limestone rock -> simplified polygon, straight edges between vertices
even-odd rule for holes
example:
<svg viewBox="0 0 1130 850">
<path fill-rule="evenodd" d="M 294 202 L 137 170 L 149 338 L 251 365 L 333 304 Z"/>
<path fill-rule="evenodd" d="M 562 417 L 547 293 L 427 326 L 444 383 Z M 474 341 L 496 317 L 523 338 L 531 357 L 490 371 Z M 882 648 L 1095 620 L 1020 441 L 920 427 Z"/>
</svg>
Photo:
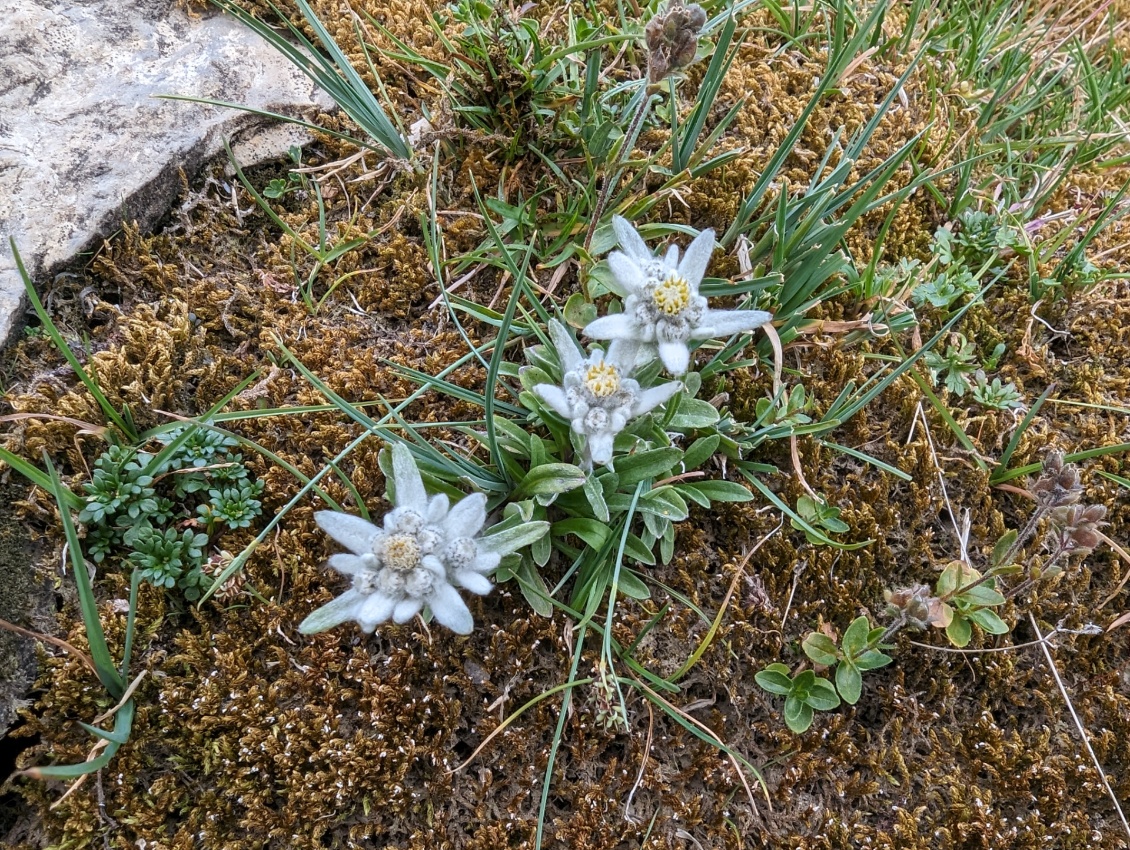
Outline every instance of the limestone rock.
<svg viewBox="0 0 1130 850">
<path fill-rule="evenodd" d="M 0 346 L 23 323 L 24 291 L 7 239 L 12 235 L 33 278 L 41 280 L 66 266 L 128 220 L 149 229 L 166 213 L 179 187 L 178 170 L 193 173 L 222 149 L 222 139 L 244 137 L 242 151 L 254 151 L 260 162 L 284 154 L 294 135 L 272 131 L 273 145 L 245 138 L 275 124 L 244 112 L 192 103 L 156 99 L 155 95 L 184 95 L 232 102 L 286 114 L 309 114 L 332 107 L 327 96 L 259 36 L 239 22 L 220 15 L 193 18 L 174 6 L 176 0 L 7 0 L 0 37 Z"/>
</svg>

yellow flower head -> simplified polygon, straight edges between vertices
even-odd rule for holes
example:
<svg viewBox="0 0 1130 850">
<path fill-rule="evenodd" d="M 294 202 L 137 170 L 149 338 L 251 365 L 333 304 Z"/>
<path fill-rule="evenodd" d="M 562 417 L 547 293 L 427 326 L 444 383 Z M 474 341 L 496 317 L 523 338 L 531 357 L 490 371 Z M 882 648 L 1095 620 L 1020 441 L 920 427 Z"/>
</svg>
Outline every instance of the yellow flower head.
<svg viewBox="0 0 1130 850">
<path fill-rule="evenodd" d="M 394 570 L 402 572 L 414 569 L 420 564 L 421 553 L 419 544 L 415 536 L 410 534 L 395 534 L 388 538 L 385 545 L 385 560 L 388 566 Z"/>
<path fill-rule="evenodd" d="M 691 301 L 692 294 L 690 286 L 686 279 L 676 274 L 668 277 L 656 287 L 652 295 L 655 306 L 661 313 L 670 316 L 677 315 L 687 308 Z"/>
<path fill-rule="evenodd" d="M 619 371 L 614 365 L 604 362 L 599 362 L 587 367 L 584 374 L 584 384 L 591 394 L 598 398 L 604 398 L 610 396 L 619 390 L 621 381 Z"/>
</svg>

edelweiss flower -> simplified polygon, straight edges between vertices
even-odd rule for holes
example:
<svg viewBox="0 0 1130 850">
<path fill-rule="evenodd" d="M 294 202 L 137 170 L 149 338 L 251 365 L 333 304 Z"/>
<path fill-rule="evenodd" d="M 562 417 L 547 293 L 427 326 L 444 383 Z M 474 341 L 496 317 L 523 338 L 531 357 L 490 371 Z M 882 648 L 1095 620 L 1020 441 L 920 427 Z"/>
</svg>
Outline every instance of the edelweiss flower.
<svg viewBox="0 0 1130 850">
<path fill-rule="evenodd" d="M 752 330 L 772 320 L 771 313 L 754 310 L 714 310 L 708 308 L 706 299 L 699 294 L 699 288 L 714 248 L 713 230 L 704 230 L 689 246 L 680 262 L 678 246 L 672 245 L 663 259 L 655 257 L 634 227 L 624 218 L 615 215 L 613 225 L 623 250 L 609 255 L 609 265 L 625 299 L 623 313 L 604 316 L 589 324 L 583 332 L 594 339 L 635 341 L 657 349 L 660 360 L 672 375 L 682 375 L 687 371 L 690 355 L 688 342 L 726 336 Z"/>
<path fill-rule="evenodd" d="M 546 523 L 528 523 L 507 533 L 477 538 L 486 520 L 486 497 L 482 494 L 470 494 L 451 507 L 445 494 L 428 497 L 410 450 L 400 443 L 392 447 L 395 508 L 384 517 L 383 529 L 357 516 L 329 511 L 318 512 L 314 517 L 322 530 L 351 551 L 330 557 L 329 565 L 354 579 L 351 589 L 308 616 L 299 627 L 300 633 L 319 633 L 349 620 L 356 620 L 367 634 L 390 618 L 400 624 L 408 621 L 428 605 L 437 621 L 460 634 L 470 634 L 474 624 L 469 610 L 456 589 L 456 585 L 483 596 L 493 588 L 487 576 L 497 568 L 502 557 L 539 538 L 546 531 Z"/>
<path fill-rule="evenodd" d="M 636 359 L 637 344 L 614 342 L 607 353 L 597 349 L 584 359 L 564 327 L 558 321 L 550 321 L 549 330 L 564 373 L 563 387 L 546 384 L 535 385 L 532 390 L 552 409 L 571 422 L 572 430 L 586 438 L 585 452 L 587 465 L 608 463 L 612 457 L 614 437 L 633 419 L 668 401 L 683 385 L 679 382 L 671 382 L 643 391 L 637 381 L 628 377 Z"/>
</svg>

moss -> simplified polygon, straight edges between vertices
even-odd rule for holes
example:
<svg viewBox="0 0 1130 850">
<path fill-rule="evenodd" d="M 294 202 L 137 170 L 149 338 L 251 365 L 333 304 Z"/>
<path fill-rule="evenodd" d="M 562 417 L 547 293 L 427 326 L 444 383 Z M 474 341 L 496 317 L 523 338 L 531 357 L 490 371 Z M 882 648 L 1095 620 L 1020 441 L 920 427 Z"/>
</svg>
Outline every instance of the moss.
<svg viewBox="0 0 1130 850">
<path fill-rule="evenodd" d="M 867 676 L 861 703 L 820 717 L 811 734 L 793 736 L 780 721 L 780 703 L 754 685 L 753 674 L 772 661 L 802 664 L 801 638 L 821 621 L 838 630 L 861 612 L 879 616 L 885 587 L 932 579 L 959 550 L 953 528 L 967 509 L 975 552 L 1027 517 L 1024 500 L 992 488 L 976 459 L 957 444 L 908 378 L 901 380 L 832 436 L 910 473 L 904 482 L 807 438 L 797 442 L 805 479 L 842 511 L 852 540 L 874 541 L 855 552 L 812 547 L 757 502 L 695 513 L 679 528 L 676 558 L 645 573 L 656 581 L 653 600 L 619 603 L 615 636 L 626 646 L 641 635 L 636 660 L 661 676 L 678 671 L 707 636 L 709 624 L 657 584 L 661 582 L 713 618 L 753 544 L 771 535 L 743 569 L 717 633 L 670 699 L 763 769 L 773 808 L 758 795 L 755 811 L 731 762 L 628 688 L 628 730 L 601 723 L 607 700 L 597 689 L 577 689 L 553 774 L 545 846 L 608 848 L 647 846 L 928 847 L 1119 847 L 1105 795 L 1081 750 L 1038 649 L 963 657 L 911 645 L 937 636 L 900 635 L 895 664 Z M 108 768 L 53 810 L 62 788 L 19 778 L 14 785 L 44 833 L 23 846 L 204 848 L 333 847 L 530 847 L 560 696 L 535 704 L 460 771 L 455 769 L 512 711 L 566 678 L 575 634 L 564 618 L 538 619 L 511 584 L 472 604 L 479 630 L 467 640 L 414 624 L 384 627 L 371 639 L 347 628 L 312 638 L 297 635 L 296 622 L 340 589 L 308 502 L 299 505 L 247 565 L 247 585 L 261 595 L 184 611 L 151 591 L 143 594 L 135 667 L 144 670 L 133 737 Z M 415 388 L 386 365 L 391 361 L 434 374 L 465 353 L 465 342 L 441 309 L 417 219 L 429 197 L 415 176 L 379 183 L 368 165 L 354 161 L 326 186 L 327 221 L 335 239 L 374 236 L 315 277 L 309 294 L 321 308 L 307 311 L 298 288 L 314 269 L 243 196 L 236 207 L 216 176 L 184 189 L 185 203 L 161 235 L 125 231 L 100 254 L 86 279 L 52 293 L 60 324 L 77 347 L 86 335 L 102 388 L 145 428 L 166 421 L 159 410 L 198 415 L 252 373 L 257 377 L 228 407 L 239 412 L 325 402 L 280 356 L 277 338 L 334 390 L 356 403 L 402 399 Z M 1037 316 L 1070 335 L 1061 337 L 1030 316 L 1025 280 L 1002 285 L 961 327 L 984 355 L 1004 341 L 1003 375 L 1032 400 L 1054 380 L 1061 396 L 1097 403 L 1125 403 L 1130 319 L 1121 282 L 1038 307 Z M 653 215 L 723 229 L 806 101 L 821 61 L 789 51 L 763 30 L 744 43 L 711 121 L 743 97 L 743 108 L 718 149 L 746 149 L 729 166 L 687 183 Z M 1130 795 L 1123 743 L 1130 733 L 1125 628 L 1099 638 L 1066 638 L 1055 652 L 1073 699 L 1121 796 Z M 497 139 L 451 136 L 440 147 L 438 206 L 449 256 L 475 248 L 484 238 L 470 186 L 530 198 L 543 172 L 535 161 L 506 166 Z M 92 740 L 78 725 L 110 707 L 97 682 L 72 658 L 47 656 L 20 734 L 41 739 L 22 764 L 85 759 Z M 902 72 L 871 56 L 813 117 L 781 187 L 800 192 L 825 151 L 831 129 L 859 127 Z M 1125 608 L 1126 590 L 1105 611 L 1097 608 L 1125 568 L 1098 551 L 1058 586 L 1007 612 L 1018 642 L 1034 639 L 1023 613 L 1031 608 L 1046 631 L 1060 621 L 1073 628 Z M 98 409 L 41 339 L 28 338 L 6 355 L 13 409 L 101 421 Z M 361 431 L 335 412 L 242 419 L 231 427 L 311 476 Z M 829 334 L 812 333 L 787 353 L 819 412 L 873 369 L 883 344 L 845 350 Z M 1072 450 L 1128 441 L 1123 420 L 1115 412 L 1048 404 L 1021 441 L 1012 464 L 1035 462 L 1050 445 Z M 13 426 L 5 445 L 33 459 L 46 449 L 74 481 L 101 443 L 64 422 L 40 419 Z M 921 255 L 942 216 L 931 200 L 916 198 L 899 209 L 885 243 L 891 256 Z M 446 58 L 423 1 L 364 5 L 430 59 Z M 402 116 L 440 107 L 440 92 L 379 52 L 373 58 Z M 912 96 L 904 113 L 884 124 L 855 171 L 864 173 L 937 116 Z M 979 451 L 995 458 L 1014 431 L 1016 419 L 949 402 Z M 385 484 L 371 440 L 340 465 L 362 499 L 378 512 Z M 771 377 L 746 370 L 719 383 L 736 415 L 749 420 Z M 126 576 L 104 571 L 98 583 L 109 642 L 120 652 Z M 1120 184 L 1123 168 L 1074 176 L 1052 205 L 1062 210 Z M 802 495 L 786 445 L 769 444 L 754 458 L 783 470 L 764 480 L 789 505 Z M 1124 541 L 1130 512 L 1115 485 L 1088 472 L 1088 498 L 1110 506 L 1108 534 Z M 268 512 L 280 510 L 298 486 L 289 472 L 255 458 Z M 435 423 L 478 416 L 471 405 L 430 397 L 406 410 L 406 418 Z M 505 282 L 489 267 L 462 284 L 461 294 L 485 304 L 506 295 Z M 317 234 L 313 199 L 291 195 L 280 209 L 306 239 Z M 851 253 L 866 258 L 888 210 L 880 210 L 848 236 Z M 355 59 L 361 59 L 350 20 L 318 3 Z M 306 152 L 312 166 L 339 160 L 348 149 L 324 139 Z M 850 320 L 859 307 L 843 299 L 820 307 L 813 319 Z M 1125 234 L 1113 229 L 1100 245 L 1112 262 L 1126 262 Z M 59 617 L 69 642 L 85 645 L 73 603 Z M 923 158 L 940 162 L 947 139 L 933 134 L 923 142 Z M 468 366 L 451 380 L 479 390 L 485 372 Z M 350 508 L 355 497 L 340 481 L 328 480 L 329 494 Z M 641 137 L 641 149 L 657 150 L 667 137 L 658 129 Z M 1120 456 L 1088 464 L 1126 476 Z M 713 272 L 734 275 L 735 259 L 719 257 Z M 467 323 L 472 342 L 487 339 L 492 329 Z M 576 271 L 566 271 L 557 294 L 576 288 Z M 582 675 L 600 663 L 591 649 L 581 657 Z M 697 85 L 702 66 L 691 69 L 684 97 Z M 249 538 L 245 532 L 224 542 L 234 552 Z M 555 211 L 547 193 L 537 210 Z"/>
</svg>

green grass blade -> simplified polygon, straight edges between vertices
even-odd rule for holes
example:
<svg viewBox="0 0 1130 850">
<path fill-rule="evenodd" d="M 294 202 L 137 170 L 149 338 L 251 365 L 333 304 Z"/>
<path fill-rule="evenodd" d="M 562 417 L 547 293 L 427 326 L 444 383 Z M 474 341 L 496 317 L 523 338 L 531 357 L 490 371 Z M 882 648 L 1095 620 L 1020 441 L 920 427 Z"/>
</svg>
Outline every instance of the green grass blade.
<svg viewBox="0 0 1130 850">
<path fill-rule="evenodd" d="M 129 678 L 129 671 L 132 654 L 133 643 L 135 634 L 135 625 L 137 609 L 137 598 L 141 577 L 141 570 L 135 568 L 131 575 L 129 604 L 122 660 L 119 670 L 122 680 L 126 682 Z"/>
<path fill-rule="evenodd" d="M 736 29 L 736 17 L 730 13 L 721 31 L 710 63 L 705 72 L 695 105 L 687 121 L 672 139 L 672 170 L 679 173 L 688 167 L 696 150 L 698 140 L 725 77 L 744 41 L 744 33 L 734 44 L 734 36 Z M 672 116 L 678 111 L 673 104 Z"/>
<path fill-rule="evenodd" d="M 801 526 L 806 533 L 812 535 L 820 543 L 841 550 L 849 551 L 861 548 L 875 541 L 871 539 L 848 544 L 837 542 L 828 537 L 824 532 L 812 525 L 797 513 L 775 493 L 766 486 L 756 475 L 744 468 L 741 462 L 739 468 L 745 478 L 773 504 L 787 516 Z"/>
<path fill-rule="evenodd" d="M 1097 468 L 1096 472 L 1101 476 L 1113 482 L 1126 489 L 1130 490 L 1130 479 L 1111 473 L 1106 472 L 1103 470 Z"/>
<path fill-rule="evenodd" d="M 201 597 L 197 605 L 201 606 L 234 575 L 241 570 L 255 550 L 261 545 L 289 512 L 295 506 L 312 490 L 323 477 L 331 472 L 334 466 L 342 461 L 366 440 L 370 438 L 370 433 L 364 433 L 347 445 L 335 458 L 308 481 L 267 524 L 264 528 L 231 562 L 216 578 Z"/>
<path fill-rule="evenodd" d="M 859 450 L 842 445 L 829 440 L 818 440 L 820 444 L 827 447 L 860 460 L 902 480 L 910 482 L 914 480 L 912 476 L 904 471 Z"/>
<path fill-rule="evenodd" d="M 179 95 L 156 95 L 156 99 L 197 103 L 222 108 L 228 108 L 237 110 L 261 117 L 296 125 L 316 133 L 325 135 L 345 141 L 356 146 L 366 148 L 379 152 L 383 152 L 383 148 L 368 143 L 351 135 L 326 128 L 301 119 L 267 110 L 263 110 L 241 104 L 213 99 Z"/>
<path fill-rule="evenodd" d="M 581 626 L 575 638 L 576 642 L 568 678 L 564 684 L 566 686 L 559 716 L 549 751 L 537 817 L 534 850 L 541 850 L 544 838 L 545 819 L 548 808 L 548 801 L 556 759 L 564 733 L 564 727 L 570 711 L 574 684 L 578 681 L 577 674 L 583 651 L 587 627 Z"/>
<path fill-rule="evenodd" d="M 276 6 L 268 1 L 268 5 L 280 17 L 307 52 L 293 44 L 273 28 L 227 0 L 212 0 L 215 4 L 250 27 L 330 95 L 346 114 L 388 153 L 405 160 L 411 159 L 412 152 L 404 138 L 398 131 L 373 93 L 368 87 L 306 0 L 293 0 L 330 59 L 325 59 Z"/>
<path fill-rule="evenodd" d="M 491 358 L 485 385 L 488 389 L 484 395 L 485 401 L 484 408 L 492 462 L 509 485 L 513 484 L 509 471 L 503 463 L 494 428 L 495 402 L 493 388 L 498 385 L 499 371 L 501 367 L 510 330 L 519 303 L 526 290 L 526 274 L 533 252 L 532 240 L 527 249 L 520 269 L 495 226 L 473 180 L 472 187 L 484 223 L 496 249 L 500 253 L 512 279 L 512 292 L 505 311 Z"/>
<path fill-rule="evenodd" d="M 235 157 L 227 139 L 225 137 L 224 145 L 230 161 L 237 177 L 245 189 L 273 223 L 294 240 L 295 244 L 301 246 L 306 253 L 318 259 L 322 259 L 321 255 L 317 248 L 306 241 L 282 218 L 273 209 L 249 181 Z"/>
<path fill-rule="evenodd" d="M 626 683 L 644 692 L 645 696 L 655 704 L 666 714 L 679 725 L 696 737 L 713 747 L 717 748 L 733 758 L 754 776 L 766 797 L 769 801 L 769 791 L 762 773 L 738 752 L 720 740 L 715 736 L 689 721 L 668 701 L 642 683 L 634 680 L 626 680 Z"/>
<path fill-rule="evenodd" d="M 92 659 L 99 679 L 109 694 L 117 700 L 125 692 L 125 683 L 116 668 L 106 642 L 91 581 L 82 553 L 81 544 L 71 516 L 66 497 L 62 495 L 66 490 L 48 456 L 44 453 L 44 459 L 50 480 L 49 492 L 55 497 L 68 548 L 69 557 L 77 588 L 82 616 Z"/>
<path fill-rule="evenodd" d="M 1098 447 L 1063 455 L 1066 463 L 1076 463 L 1097 457 L 1130 452 L 1130 443 L 1122 443 Z M 1004 483 L 1013 479 L 1041 471 L 1043 467 L 1043 463 L 1035 463 L 1006 471 L 994 483 Z"/>
<path fill-rule="evenodd" d="M 109 764 L 120 747 L 118 740 L 127 741 L 131 733 L 135 710 L 135 701 L 131 698 L 120 708 L 115 716 L 115 724 L 112 737 L 106 736 L 111 741 L 101 756 L 92 760 L 73 765 L 59 765 L 31 768 L 25 771 L 30 776 L 40 779 L 74 779 L 100 770 Z"/>
<path fill-rule="evenodd" d="M 632 521 L 640 498 L 649 482 L 639 481 L 635 489 L 629 507 L 623 518 L 623 528 L 614 558 L 608 589 L 608 601 L 602 645 L 602 657 L 612 670 L 613 656 L 611 642 L 614 623 L 615 600 L 618 592 L 620 576 Z M 627 727 L 628 722 L 627 709 L 620 686 L 619 677 L 615 677 L 616 686 L 622 720 Z"/>
<path fill-rule="evenodd" d="M 34 484 L 49 493 L 54 492 L 54 481 L 50 476 L 21 457 L 5 449 L 0 446 L 0 460 L 6 463 L 14 470 L 28 479 Z M 71 510 L 80 511 L 85 503 L 81 497 L 64 487 L 59 492 L 60 496 L 66 503 L 65 507 Z"/>
<path fill-rule="evenodd" d="M 1006 474 L 1008 465 L 1024 434 L 1030 426 L 1038 412 L 1049 396 L 1054 391 L 1056 384 L 1049 385 L 1029 410 L 1015 430 L 999 460 L 997 467 L 993 471 L 989 480 L 990 485 L 995 485 L 1009 479 L 1001 477 Z"/>
<path fill-rule="evenodd" d="M 827 411 L 825 418 L 845 422 L 885 390 L 896 380 L 911 369 L 916 362 L 948 335 L 951 330 L 964 316 L 974 304 L 979 304 L 990 286 L 986 286 L 957 311 L 953 317 L 932 337 L 919 349 L 881 379 L 868 381 L 870 387 L 856 394 L 842 406 L 837 405 Z"/>
<path fill-rule="evenodd" d="M 912 369 L 907 373 L 915 382 L 920 390 L 942 419 L 958 441 L 970 454 L 975 463 L 985 472 L 989 471 L 988 465 L 981 457 L 976 447 L 949 410 L 938 397 L 928 382 L 919 373 L 917 369 Z"/>
<path fill-rule="evenodd" d="M 137 434 L 122 417 L 102 392 L 93 375 L 87 372 L 61 335 L 43 305 L 23 262 L 13 237 L 9 237 L 9 243 L 28 298 L 45 331 L 57 348 L 74 370 L 77 376 L 95 399 L 106 418 L 133 442 L 137 441 Z"/>
<path fill-rule="evenodd" d="M 487 400 L 485 395 L 466 388 L 454 383 L 435 378 L 422 371 L 382 358 L 381 361 L 398 374 L 418 384 L 457 399 L 485 408 Z M 522 417 L 526 415 L 525 409 L 496 399 L 494 403 L 496 413 L 501 412 L 513 417 Z M 495 348 L 493 340 L 488 346 Z M 485 347 L 481 346 L 477 351 L 482 351 Z"/>
</svg>

